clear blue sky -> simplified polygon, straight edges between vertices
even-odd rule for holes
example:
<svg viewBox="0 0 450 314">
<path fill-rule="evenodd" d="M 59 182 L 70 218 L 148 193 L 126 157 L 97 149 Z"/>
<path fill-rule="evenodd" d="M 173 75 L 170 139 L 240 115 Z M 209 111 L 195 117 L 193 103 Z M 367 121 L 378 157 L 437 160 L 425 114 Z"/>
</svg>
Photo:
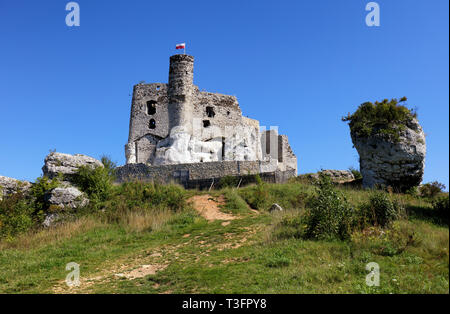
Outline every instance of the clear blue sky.
<svg viewBox="0 0 450 314">
<path fill-rule="evenodd" d="M 449 7 L 448 0 L 379 0 L 382 26 L 368 28 L 365 23 L 367 0 L 225 1 L 78 0 L 81 10 L 81 27 L 68 28 L 65 23 L 67 0 L 28 1 L 20 0 L 0 0 L 0 174 L 21 179 L 33 180 L 40 175 L 44 159 L 51 148 L 66 153 L 80 153 L 97 157 L 106 153 L 120 164 L 124 164 L 124 145 L 127 141 L 132 87 L 140 81 L 167 83 L 169 56 L 176 53 L 175 43 L 187 42 L 187 52 L 195 57 L 195 83 L 202 89 L 237 96 L 244 114 L 259 120 L 263 126 L 277 125 L 281 134 L 287 134 L 298 160 L 300 174 L 325 169 L 345 169 L 352 165 L 358 168 L 358 155 L 352 145 L 347 124 L 339 120 L 363 102 L 407 96 L 411 107 L 417 107 L 420 121 L 427 135 L 427 155 L 424 182 L 438 180 L 449 186 Z"/>
</svg>

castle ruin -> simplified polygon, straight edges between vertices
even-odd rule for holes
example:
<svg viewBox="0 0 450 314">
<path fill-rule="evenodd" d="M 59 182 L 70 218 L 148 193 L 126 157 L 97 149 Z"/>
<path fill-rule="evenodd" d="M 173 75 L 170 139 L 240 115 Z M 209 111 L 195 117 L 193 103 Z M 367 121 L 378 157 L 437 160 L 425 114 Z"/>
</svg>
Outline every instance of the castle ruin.
<svg viewBox="0 0 450 314">
<path fill-rule="evenodd" d="M 290 146 L 286 135 L 279 135 L 277 128 L 261 129 L 258 121 L 243 116 L 236 97 L 227 95 L 202 91 L 193 83 L 194 59 L 191 55 L 178 54 L 170 57 L 169 78 L 168 83 L 154 83 L 148 84 L 140 83 L 134 86 L 131 111 L 128 143 L 125 145 L 126 165 L 118 169 L 120 180 L 137 176 L 141 179 L 162 179 L 168 181 L 175 178 L 179 181 L 206 180 L 228 176 L 240 176 L 248 174 L 273 174 L 273 181 L 282 181 L 297 174 L 297 159 Z"/>
</svg>

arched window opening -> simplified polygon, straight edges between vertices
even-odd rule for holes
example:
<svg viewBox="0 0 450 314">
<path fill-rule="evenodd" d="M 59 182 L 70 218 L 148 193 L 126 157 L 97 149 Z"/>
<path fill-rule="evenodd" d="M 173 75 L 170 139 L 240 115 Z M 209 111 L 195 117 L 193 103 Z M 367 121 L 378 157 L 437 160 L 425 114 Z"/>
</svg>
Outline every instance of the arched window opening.
<svg viewBox="0 0 450 314">
<path fill-rule="evenodd" d="M 147 102 L 147 114 L 150 115 L 154 115 L 156 112 L 156 101 L 152 100 L 148 101 Z"/>
</svg>

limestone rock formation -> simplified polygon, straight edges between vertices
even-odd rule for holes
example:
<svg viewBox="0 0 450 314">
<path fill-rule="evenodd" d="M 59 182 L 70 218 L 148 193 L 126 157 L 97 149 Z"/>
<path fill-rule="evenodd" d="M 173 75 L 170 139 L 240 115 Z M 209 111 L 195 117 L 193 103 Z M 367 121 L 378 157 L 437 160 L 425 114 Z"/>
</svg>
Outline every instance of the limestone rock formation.
<svg viewBox="0 0 450 314">
<path fill-rule="evenodd" d="M 350 182 L 355 180 L 355 178 L 352 172 L 348 170 L 323 170 L 319 173 L 321 173 L 330 177 L 333 182 L 339 183 L 343 183 Z"/>
<path fill-rule="evenodd" d="M 27 193 L 31 187 L 31 183 L 27 181 L 21 181 L 16 179 L 3 176 L 0 176 L 0 200 L 5 196 L 18 192 Z"/>
<path fill-rule="evenodd" d="M 60 215 L 56 213 L 51 213 L 47 215 L 46 214 L 44 221 L 42 222 L 42 226 L 48 228 L 54 226 L 59 219 L 60 221 Z"/>
<path fill-rule="evenodd" d="M 390 186 L 400 191 L 405 191 L 412 187 L 417 186 L 421 183 L 424 171 L 426 150 L 425 135 L 418 121 L 415 118 L 407 123 L 405 130 L 400 131 L 399 141 L 389 140 L 381 136 L 376 136 L 360 137 L 352 132 L 352 141 L 360 156 L 360 170 L 363 177 L 363 187 L 374 187 L 376 186 L 385 187 Z"/>
<path fill-rule="evenodd" d="M 63 180 L 58 187 L 53 189 L 46 194 L 46 200 L 49 204 L 62 209 L 75 209 L 83 207 L 89 204 L 89 200 L 84 193 L 74 186 L 73 178 L 79 167 L 85 166 L 93 168 L 98 167 L 104 167 L 100 161 L 94 158 L 84 155 L 78 154 L 74 155 L 52 152 L 45 159 L 45 163 L 42 169 L 43 170 L 43 174 L 51 179 L 57 177 L 62 176 Z M 49 223 L 52 218 L 50 217 Z"/>
<path fill-rule="evenodd" d="M 89 204 L 89 201 L 82 192 L 75 187 L 71 186 L 69 187 L 58 187 L 50 191 L 46 196 L 46 201 L 51 205 L 57 206 L 61 209 L 74 209 L 83 207 Z"/>
<path fill-rule="evenodd" d="M 103 167 L 103 164 L 98 160 L 94 158 L 84 155 L 78 154 L 74 155 L 52 152 L 45 159 L 45 163 L 42 169 L 44 175 L 51 179 L 57 177 L 59 173 L 63 175 L 64 180 L 70 181 L 71 176 L 76 173 L 79 167 L 83 166 L 96 167 Z"/>
<path fill-rule="evenodd" d="M 355 180 L 355 178 L 352 172 L 348 170 L 336 170 L 326 169 L 328 170 L 323 170 L 316 173 L 310 174 L 307 175 L 308 178 L 314 180 L 319 180 L 320 176 L 320 174 L 323 174 L 330 177 L 331 181 L 337 183 L 344 183 L 351 182 Z"/>
</svg>

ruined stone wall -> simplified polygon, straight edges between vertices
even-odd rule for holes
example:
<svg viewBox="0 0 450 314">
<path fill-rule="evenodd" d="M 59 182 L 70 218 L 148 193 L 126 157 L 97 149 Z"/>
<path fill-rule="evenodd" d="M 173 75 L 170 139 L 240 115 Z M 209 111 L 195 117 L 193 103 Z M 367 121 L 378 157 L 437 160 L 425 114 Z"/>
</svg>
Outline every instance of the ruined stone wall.
<svg viewBox="0 0 450 314">
<path fill-rule="evenodd" d="M 147 134 L 151 134 L 163 138 L 167 137 L 169 133 L 168 97 L 167 93 L 169 85 L 161 83 L 153 83 L 151 84 L 138 84 L 134 86 L 130 122 L 129 138 L 128 142 L 136 141 Z M 155 113 L 149 112 L 148 106 L 152 106 L 153 104 L 155 107 Z M 156 121 L 155 128 L 150 128 L 150 122 L 152 119 Z"/>
<path fill-rule="evenodd" d="M 284 170 L 288 170 L 291 169 L 295 170 L 295 173 L 297 173 L 298 161 L 296 156 L 293 152 L 291 147 L 290 146 L 287 135 L 279 135 L 280 141 L 279 139 L 279 143 L 281 143 L 282 161 L 285 167 Z"/>
<path fill-rule="evenodd" d="M 130 164 L 116 168 L 116 174 L 117 182 L 123 182 L 135 180 L 148 181 L 152 181 L 162 183 L 169 183 L 174 182 L 179 183 L 186 187 L 197 187 L 207 185 L 211 185 L 213 181 L 218 183 L 220 179 L 226 176 L 244 177 L 256 174 L 260 174 L 262 178 L 269 182 L 277 183 L 281 183 L 296 175 L 293 170 L 283 171 L 272 169 L 274 171 L 263 171 L 267 165 L 263 162 L 259 161 L 225 161 L 223 162 L 196 163 L 153 166 L 141 163 L 135 164 Z"/>
<path fill-rule="evenodd" d="M 129 137 L 128 142 L 125 148 L 127 163 L 144 162 L 151 162 L 152 160 L 156 145 L 159 140 L 168 136 L 169 130 L 168 98 L 167 94 L 169 85 L 161 83 L 153 83 L 151 84 L 138 84 L 134 86 L 130 122 Z"/>
<path fill-rule="evenodd" d="M 225 126 L 233 127 L 242 123 L 241 112 L 236 98 L 232 96 L 202 92 L 197 90 L 193 102 L 193 135 L 201 141 L 207 141 L 216 138 L 221 138 L 225 136 Z"/>
<path fill-rule="evenodd" d="M 293 152 L 289 144 L 288 137 L 285 135 L 279 135 L 277 129 L 270 129 L 272 130 L 267 130 L 261 133 L 262 159 L 265 161 L 276 162 L 278 169 L 284 171 L 292 169 L 297 173 L 297 158 Z"/>
</svg>

